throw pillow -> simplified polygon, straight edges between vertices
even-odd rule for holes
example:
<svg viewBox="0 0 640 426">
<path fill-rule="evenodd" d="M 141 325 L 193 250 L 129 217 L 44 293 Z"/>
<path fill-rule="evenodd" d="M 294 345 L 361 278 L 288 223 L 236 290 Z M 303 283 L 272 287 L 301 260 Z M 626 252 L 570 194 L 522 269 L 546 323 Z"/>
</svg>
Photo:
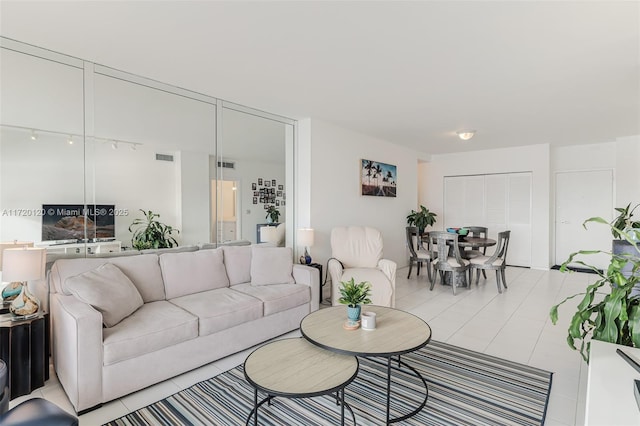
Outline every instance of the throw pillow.
<svg viewBox="0 0 640 426">
<path fill-rule="evenodd" d="M 247 283 L 251 281 L 251 258 L 252 248 L 249 246 L 223 246 L 222 248 L 224 255 L 224 262 L 228 278 L 231 286 L 244 283 Z"/>
<path fill-rule="evenodd" d="M 65 282 L 66 287 L 75 297 L 92 306 L 103 315 L 103 324 L 107 327 L 112 327 L 130 315 L 143 305 L 142 297 L 130 279 L 116 266 L 110 263 L 105 263 L 97 268 L 78 275 L 67 278 Z"/>
<path fill-rule="evenodd" d="M 158 256 L 165 286 L 165 292 L 167 300 L 191 294 L 220 288 L 229 287 L 229 282 L 223 261 L 223 251 L 219 248 L 183 253 L 168 253 Z"/>
<path fill-rule="evenodd" d="M 276 284 L 295 283 L 292 275 L 293 269 L 293 253 L 291 247 L 274 247 L 252 246 L 251 273 L 251 285 L 265 285 Z"/>
</svg>

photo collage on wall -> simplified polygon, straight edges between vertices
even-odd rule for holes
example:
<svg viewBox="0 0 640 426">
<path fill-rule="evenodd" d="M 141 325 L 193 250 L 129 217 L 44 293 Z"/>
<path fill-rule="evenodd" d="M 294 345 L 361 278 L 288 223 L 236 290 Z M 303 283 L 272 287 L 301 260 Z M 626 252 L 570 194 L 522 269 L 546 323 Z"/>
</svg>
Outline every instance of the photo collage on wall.
<svg viewBox="0 0 640 426">
<path fill-rule="evenodd" d="M 251 184 L 253 193 L 253 205 L 262 204 L 266 211 L 270 206 L 279 207 L 286 205 L 286 196 L 283 184 L 278 184 L 277 179 L 270 179 L 258 178 L 257 181 Z"/>
</svg>

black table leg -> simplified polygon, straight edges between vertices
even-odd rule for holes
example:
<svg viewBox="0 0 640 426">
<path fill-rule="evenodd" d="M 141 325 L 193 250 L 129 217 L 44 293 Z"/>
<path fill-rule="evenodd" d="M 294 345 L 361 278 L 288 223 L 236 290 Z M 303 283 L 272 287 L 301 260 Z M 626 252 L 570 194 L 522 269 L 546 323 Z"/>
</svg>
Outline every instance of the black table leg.
<svg viewBox="0 0 640 426">
<path fill-rule="evenodd" d="M 341 425 L 344 426 L 344 412 L 345 408 L 344 393 L 344 388 L 342 388 L 339 392 L 341 396 Z"/>
<path fill-rule="evenodd" d="M 254 418 L 254 426 L 257 426 L 258 424 L 258 390 L 256 387 L 254 390 L 254 411 L 255 409 Z"/>
<path fill-rule="evenodd" d="M 387 368 L 387 391 L 386 414 L 386 420 L 385 424 L 390 424 L 389 419 L 390 421 L 390 409 L 391 387 L 391 367 L 392 357 L 390 356 L 388 357 Z"/>
</svg>

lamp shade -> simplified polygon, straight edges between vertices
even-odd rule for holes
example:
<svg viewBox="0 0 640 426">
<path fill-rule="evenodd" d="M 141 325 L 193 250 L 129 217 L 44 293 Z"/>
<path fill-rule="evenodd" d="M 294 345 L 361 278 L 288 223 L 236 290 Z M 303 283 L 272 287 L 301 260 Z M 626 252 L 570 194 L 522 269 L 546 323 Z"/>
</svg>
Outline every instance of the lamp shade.
<svg viewBox="0 0 640 426">
<path fill-rule="evenodd" d="M 314 230 L 310 228 L 301 228 L 297 230 L 297 242 L 298 246 L 310 247 L 314 245 Z"/>
<path fill-rule="evenodd" d="M 3 275 L 2 279 L 6 282 L 23 282 L 43 279 L 45 276 L 46 252 L 46 248 L 13 248 L 3 250 Z"/>
<path fill-rule="evenodd" d="M 33 247 L 34 243 L 32 242 L 20 242 L 16 240 L 12 241 L 14 242 L 0 242 L 0 271 L 2 271 L 2 266 L 3 252 L 6 248 L 7 249 L 26 247 Z"/>
<path fill-rule="evenodd" d="M 263 226 L 260 230 L 261 240 L 262 242 L 266 242 L 275 243 L 277 239 L 277 231 L 275 226 Z"/>
</svg>

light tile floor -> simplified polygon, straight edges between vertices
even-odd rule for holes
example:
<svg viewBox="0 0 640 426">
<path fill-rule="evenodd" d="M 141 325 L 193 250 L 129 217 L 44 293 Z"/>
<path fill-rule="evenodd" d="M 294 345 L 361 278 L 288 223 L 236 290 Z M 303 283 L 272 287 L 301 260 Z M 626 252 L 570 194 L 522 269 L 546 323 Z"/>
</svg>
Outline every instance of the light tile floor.
<svg viewBox="0 0 640 426">
<path fill-rule="evenodd" d="M 577 302 L 573 302 L 560 309 L 560 324 L 553 326 L 548 317 L 550 307 L 567 296 L 582 291 L 594 276 L 588 274 L 533 270 L 522 268 L 508 268 L 506 273 L 509 289 L 502 294 L 498 294 L 495 282 L 495 274 L 488 274 L 488 280 L 481 278 L 478 286 L 472 285 L 470 289 L 458 289 L 458 295 L 454 297 L 450 288 L 436 284 L 433 291 L 429 291 L 429 282 L 424 274 L 417 278 L 414 271 L 411 279 L 405 278 L 409 268 L 401 268 L 397 275 L 397 307 L 418 315 L 429 323 L 433 332 L 433 339 L 541 368 L 554 372 L 553 383 L 546 425 L 579 425 L 584 423 L 584 411 L 586 395 L 587 367 L 578 353 L 569 349 L 565 340 L 567 324 Z M 166 397 L 201 381 L 241 364 L 252 349 L 248 349 L 112 402 L 80 417 L 80 425 L 99 425 Z M 12 400 L 11 406 L 31 397 L 43 397 L 72 412 L 71 405 L 52 371 L 51 378 L 46 385 L 29 395 Z M 299 332 L 291 332 L 286 337 L 297 336 Z"/>
</svg>

